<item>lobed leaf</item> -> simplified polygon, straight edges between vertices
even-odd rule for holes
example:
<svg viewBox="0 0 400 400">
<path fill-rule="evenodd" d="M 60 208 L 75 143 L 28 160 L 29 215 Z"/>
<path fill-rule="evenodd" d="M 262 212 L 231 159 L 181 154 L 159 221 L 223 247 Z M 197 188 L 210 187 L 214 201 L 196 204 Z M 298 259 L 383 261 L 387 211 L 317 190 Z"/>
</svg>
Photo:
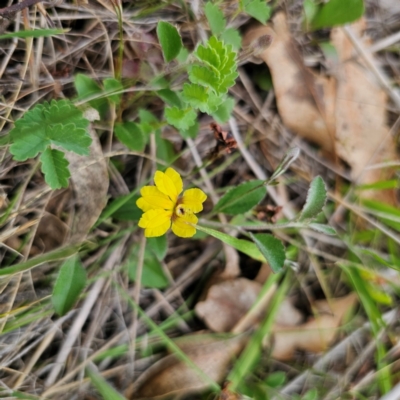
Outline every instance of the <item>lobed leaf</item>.
<svg viewBox="0 0 400 400">
<path fill-rule="evenodd" d="M 223 13 L 218 7 L 218 6 L 208 1 L 204 8 L 204 12 L 209 23 L 213 35 L 217 35 L 224 31 L 226 24 L 226 20 Z"/>
<path fill-rule="evenodd" d="M 71 257 L 64 262 L 61 267 L 53 289 L 52 298 L 53 307 L 58 315 L 63 315 L 71 309 L 79 297 L 86 284 L 86 272 L 76 255 Z"/>
<path fill-rule="evenodd" d="M 260 180 L 254 180 L 242 184 L 228 191 L 218 202 L 215 206 L 213 212 L 221 212 L 232 215 L 242 214 L 250 210 L 264 198 L 266 194 L 266 187 L 263 185 L 264 181 Z"/>
<path fill-rule="evenodd" d="M 58 189 L 62 187 L 68 187 L 68 181 L 70 177 L 70 172 L 68 168 L 69 162 L 65 158 L 65 154 L 59 150 L 47 148 L 42 154 L 40 158 L 42 165 L 41 169 L 44 174 L 46 183 L 54 190 Z"/>
<path fill-rule="evenodd" d="M 222 33 L 220 37 L 224 42 L 225 43 L 231 45 L 234 50 L 238 51 L 242 46 L 242 38 L 240 34 L 237 29 L 231 28 L 229 28 L 222 32 Z"/>
<path fill-rule="evenodd" d="M 263 24 L 265 24 L 268 19 L 269 19 L 271 12 L 271 8 L 267 5 L 265 0 L 250 0 L 245 1 L 244 6 L 245 12 Z"/>
<path fill-rule="evenodd" d="M 168 123 L 174 126 L 179 130 L 186 130 L 196 123 L 197 114 L 192 108 L 180 109 L 177 107 L 173 107 L 165 109 L 165 113 L 166 119 Z"/>
</svg>

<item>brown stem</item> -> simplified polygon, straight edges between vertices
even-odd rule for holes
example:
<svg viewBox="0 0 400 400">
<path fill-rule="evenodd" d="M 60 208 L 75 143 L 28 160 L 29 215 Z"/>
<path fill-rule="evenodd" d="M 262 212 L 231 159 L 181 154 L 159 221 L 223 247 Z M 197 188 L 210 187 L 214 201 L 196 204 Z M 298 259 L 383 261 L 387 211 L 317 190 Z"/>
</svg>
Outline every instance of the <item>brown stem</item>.
<svg viewBox="0 0 400 400">
<path fill-rule="evenodd" d="M 0 8 L 0 16 L 7 19 L 12 19 L 16 13 L 26 8 L 36 4 L 44 0 L 25 0 L 21 2 L 14 4 L 8 7 L 2 8 Z"/>
</svg>

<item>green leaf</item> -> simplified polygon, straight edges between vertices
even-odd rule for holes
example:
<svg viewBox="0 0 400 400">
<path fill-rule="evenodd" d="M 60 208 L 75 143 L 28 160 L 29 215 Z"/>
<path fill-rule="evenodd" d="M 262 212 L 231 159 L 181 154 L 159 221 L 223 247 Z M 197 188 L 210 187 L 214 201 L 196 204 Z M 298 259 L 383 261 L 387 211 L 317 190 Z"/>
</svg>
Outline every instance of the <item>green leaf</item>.
<svg viewBox="0 0 400 400">
<path fill-rule="evenodd" d="M 316 0 L 304 0 L 303 6 L 304 12 L 305 20 L 307 27 L 308 27 L 310 23 L 316 14 L 318 9 L 318 7 L 315 1 Z"/>
<path fill-rule="evenodd" d="M 311 23 L 311 28 L 316 29 L 327 27 L 333 27 L 331 26 L 341 25 L 355 21 L 363 15 L 364 11 L 364 0 L 330 0 L 329 2 L 322 5 L 315 15 Z"/>
<path fill-rule="evenodd" d="M 103 82 L 104 88 L 106 92 L 118 92 L 123 90 L 124 89 L 122 84 L 119 79 L 111 78 L 107 78 L 103 80 Z M 117 105 L 119 105 L 121 100 L 122 95 L 121 93 L 119 94 L 110 94 L 108 95 L 108 99 L 113 103 Z"/>
<path fill-rule="evenodd" d="M 167 235 L 162 235 L 164 236 L 148 238 L 147 240 L 147 244 L 149 248 L 155 255 L 159 261 L 161 261 L 165 258 L 168 248 L 168 244 Z"/>
<path fill-rule="evenodd" d="M 197 120 L 194 124 L 186 130 L 179 130 L 179 132 L 184 139 L 192 138 L 192 139 L 196 138 L 199 131 L 199 123 Z"/>
<path fill-rule="evenodd" d="M 33 30 L 27 30 L 15 32 L 7 34 L 0 35 L 0 40 L 18 38 L 35 38 L 52 36 L 66 33 L 70 31 L 70 29 L 37 29 Z"/>
<path fill-rule="evenodd" d="M 102 400 L 125 400 L 127 399 L 117 391 L 99 374 L 93 370 L 87 369 L 86 372 L 89 377 L 94 388 L 98 391 L 101 396 Z"/>
<path fill-rule="evenodd" d="M 285 259 L 285 250 L 282 242 L 273 236 L 269 234 L 263 234 L 265 233 L 258 234 L 254 234 L 250 233 L 251 237 L 257 246 L 268 262 L 273 272 L 279 272 L 283 268 Z"/>
<path fill-rule="evenodd" d="M 72 151 L 83 156 L 89 154 L 89 147 L 92 141 L 91 137 L 87 132 L 89 121 L 83 117 L 83 113 L 68 100 L 53 100 L 50 104 L 46 102 L 36 106 L 32 109 L 26 112 L 20 119 L 15 122 L 15 126 L 10 132 L 11 139 L 13 143 L 10 148 L 10 152 L 14 155 L 14 159 L 20 161 L 35 157 L 40 151 L 44 151 L 46 147 L 52 144 L 63 147 L 66 150 Z"/>
<path fill-rule="evenodd" d="M 157 35 L 159 39 L 162 48 L 165 61 L 169 62 L 178 56 L 182 47 L 182 43 L 181 38 L 176 28 L 168 22 L 160 21 L 157 26 Z"/>
<path fill-rule="evenodd" d="M 299 157 L 300 153 L 300 149 L 296 147 L 295 147 L 293 148 L 292 148 L 288 151 L 283 159 L 275 170 L 271 177 L 270 176 L 269 182 L 271 182 L 275 180 L 284 173 L 285 173 L 291 164 Z"/>
<path fill-rule="evenodd" d="M 165 115 L 166 119 L 169 124 L 175 126 L 179 130 L 186 130 L 190 127 L 196 123 L 197 113 L 193 109 L 189 107 L 185 109 L 180 109 L 177 107 L 170 108 L 165 108 Z"/>
<path fill-rule="evenodd" d="M 40 158 L 42 165 L 41 169 L 45 176 L 45 180 L 48 185 L 54 190 L 58 189 L 62 187 L 68 187 L 68 180 L 70 177 L 70 172 L 68 168 L 69 162 L 65 158 L 65 154 L 59 150 L 47 148 L 42 154 Z"/>
<path fill-rule="evenodd" d="M 218 85 L 219 87 L 218 79 L 219 79 L 215 72 L 204 66 L 196 65 L 192 65 L 189 69 L 189 78 L 192 83 L 196 83 L 201 85 L 212 89 L 216 92 L 218 92 Z"/>
<path fill-rule="evenodd" d="M 213 35 L 217 35 L 224 31 L 226 24 L 226 20 L 225 20 L 223 12 L 219 9 L 217 5 L 212 4 L 211 2 L 207 2 L 206 6 L 204 8 L 204 12 L 208 21 Z"/>
<path fill-rule="evenodd" d="M 287 380 L 287 375 L 285 372 L 281 371 L 276 371 L 278 372 L 273 372 L 269 374 L 265 380 L 265 384 L 270 387 L 274 388 L 278 388 L 284 385 Z"/>
<path fill-rule="evenodd" d="M 146 146 L 147 140 L 145 135 L 136 123 L 127 121 L 129 122 L 118 123 L 114 125 L 114 129 L 116 137 L 129 149 L 135 151 L 142 152 Z"/>
<path fill-rule="evenodd" d="M 222 124 L 228 121 L 231 116 L 235 104 L 235 100 L 231 97 L 227 97 L 225 101 L 220 105 L 216 111 L 212 113 L 213 118 L 219 123 Z"/>
<path fill-rule="evenodd" d="M 118 197 L 108 206 L 106 212 L 110 207 L 114 207 L 115 211 L 111 213 L 111 216 L 117 220 L 122 221 L 137 221 L 142 217 L 143 211 L 137 207 L 136 202 L 140 196 L 135 194 L 133 197 L 131 193 L 127 195 Z"/>
<path fill-rule="evenodd" d="M 189 55 L 189 51 L 184 47 L 182 47 L 177 57 L 176 58 L 179 63 L 185 63 Z"/>
<path fill-rule="evenodd" d="M 85 288 L 87 279 L 86 272 L 76 255 L 75 256 L 68 258 L 62 265 L 59 272 L 53 289 L 52 298 L 52 303 L 55 310 L 58 315 L 64 315 L 72 308 L 79 297 L 83 289 Z"/>
<path fill-rule="evenodd" d="M 102 95 L 103 91 L 101 87 L 90 77 L 84 74 L 77 74 L 74 78 L 74 83 L 78 96 L 77 101 L 83 101 L 94 96 L 98 96 Z M 96 98 L 88 102 L 90 106 L 96 109 L 103 118 L 106 116 L 109 106 L 106 98 Z"/>
<path fill-rule="evenodd" d="M 269 18 L 271 12 L 271 8 L 267 5 L 265 0 L 250 0 L 245 1 L 244 6 L 245 12 L 263 24 L 265 24 Z"/>
<path fill-rule="evenodd" d="M 330 225 L 315 223 L 311 223 L 307 226 L 316 231 L 323 233 L 327 235 L 333 236 L 337 235 L 337 234 L 336 230 L 332 227 L 328 226 Z"/>
<path fill-rule="evenodd" d="M 171 106 L 175 106 L 179 108 L 183 105 L 179 97 L 176 93 L 176 92 L 169 89 L 162 89 L 156 92 L 159 97 L 167 104 Z"/>
<path fill-rule="evenodd" d="M 155 255 L 150 249 L 146 248 L 144 258 L 144 263 L 143 267 L 141 284 L 145 287 L 156 288 L 164 288 L 168 286 L 169 282 L 164 273 L 160 262 Z M 135 282 L 137 267 L 139 250 L 138 246 L 135 246 L 129 258 L 127 266 L 128 270 L 128 275 L 131 280 Z"/>
<path fill-rule="evenodd" d="M 231 246 L 241 252 L 256 260 L 263 262 L 266 262 L 266 259 L 255 244 L 255 243 L 242 239 L 238 239 L 227 234 L 217 231 L 213 229 L 204 227 L 196 224 L 196 229 L 214 237 Z"/>
<path fill-rule="evenodd" d="M 188 103 L 194 108 L 199 108 L 203 112 L 205 106 L 206 106 L 208 98 L 208 94 L 207 89 L 203 86 L 196 84 L 192 83 L 192 84 L 185 83 L 183 87 L 183 91 L 182 95 L 184 100 Z"/>
<path fill-rule="evenodd" d="M 242 184 L 228 191 L 218 202 L 215 206 L 213 212 L 220 212 L 232 215 L 242 214 L 250 210 L 262 200 L 265 196 L 267 191 L 265 186 L 263 185 L 264 181 L 260 180 L 254 180 Z"/>
<path fill-rule="evenodd" d="M 326 186 L 323 180 L 320 176 L 316 176 L 311 183 L 308 191 L 307 196 L 306 202 L 303 208 L 299 218 L 300 221 L 308 219 L 315 218 L 322 210 L 325 204 L 327 196 Z"/>
<path fill-rule="evenodd" d="M 238 30 L 233 28 L 227 28 L 221 35 L 221 39 L 227 44 L 232 45 L 233 49 L 237 51 L 241 48 L 242 44 L 242 38 Z"/>
</svg>

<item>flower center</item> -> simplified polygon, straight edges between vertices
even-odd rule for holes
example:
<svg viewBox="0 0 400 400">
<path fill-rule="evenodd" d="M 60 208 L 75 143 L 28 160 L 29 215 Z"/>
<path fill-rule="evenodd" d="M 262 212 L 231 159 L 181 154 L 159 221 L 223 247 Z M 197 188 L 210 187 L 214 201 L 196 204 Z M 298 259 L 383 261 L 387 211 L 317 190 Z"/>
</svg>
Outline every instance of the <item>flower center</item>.
<svg viewBox="0 0 400 400">
<path fill-rule="evenodd" d="M 186 206 L 180 202 L 183 201 L 180 199 L 179 198 L 176 206 L 175 209 L 175 215 L 178 217 L 182 217 L 186 215 L 193 214 L 193 212 L 190 207 Z"/>
</svg>

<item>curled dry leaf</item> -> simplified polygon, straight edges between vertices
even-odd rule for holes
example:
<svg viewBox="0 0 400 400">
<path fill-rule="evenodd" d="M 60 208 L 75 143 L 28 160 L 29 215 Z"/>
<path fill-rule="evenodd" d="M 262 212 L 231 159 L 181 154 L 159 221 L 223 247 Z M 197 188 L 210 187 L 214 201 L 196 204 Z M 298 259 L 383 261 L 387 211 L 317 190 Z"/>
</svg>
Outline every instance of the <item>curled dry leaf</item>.
<svg viewBox="0 0 400 400">
<path fill-rule="evenodd" d="M 205 390 L 208 386 L 195 370 L 172 354 L 167 356 L 154 364 L 141 375 L 135 383 L 127 390 L 126 397 L 131 400 L 138 399 L 160 399 L 169 396 L 175 396 L 198 392 Z M 192 340 L 192 343 L 187 342 L 182 348 L 190 359 L 210 378 L 216 382 L 220 383 L 225 379 L 227 372 L 232 360 L 239 354 L 247 341 L 247 336 L 243 335 L 222 339 L 217 337 L 213 338 L 208 335 L 204 341 L 200 340 Z M 195 335 L 188 338 L 194 339 Z"/>
<path fill-rule="evenodd" d="M 205 300 L 197 303 L 195 307 L 196 314 L 203 320 L 207 327 L 216 332 L 229 332 L 246 313 L 254 303 L 261 289 L 261 284 L 257 282 L 249 280 L 245 278 L 238 278 L 223 281 L 215 284 L 210 287 L 207 293 Z"/>
<path fill-rule="evenodd" d="M 98 137 L 94 129 L 90 125 L 89 132 L 92 138 L 92 142 L 89 156 L 81 156 L 71 152 L 67 153 L 66 156 L 70 164 L 71 180 L 75 195 L 75 203 L 77 208 L 71 233 L 71 242 L 75 243 L 84 239 L 89 231 L 100 215 L 107 202 L 107 193 L 109 184 L 109 180 L 107 170 L 107 166 Z"/>
<path fill-rule="evenodd" d="M 332 41 L 336 48 L 339 60 L 334 78 L 318 76 L 305 66 L 288 27 L 284 13 L 278 13 L 269 25 L 256 27 L 247 32 L 243 41 L 250 43 L 263 35 L 268 34 L 272 36 L 272 44 L 257 56 L 265 61 L 271 72 L 279 113 L 284 124 L 295 133 L 317 144 L 334 160 L 338 154 L 352 169 L 352 177 L 360 184 L 369 184 L 379 180 L 388 179 L 389 173 L 378 170 L 365 171 L 367 165 L 396 159 L 395 146 L 386 126 L 386 113 L 387 97 L 366 66 L 355 55 L 353 46 L 347 38 L 342 28 L 332 29 Z M 394 203 L 394 190 L 385 191 L 362 191 L 361 196 L 382 200 L 388 203 Z M 363 22 L 357 22 L 350 27 L 360 37 L 363 27 Z"/>
<path fill-rule="evenodd" d="M 345 313 L 353 307 L 357 299 L 354 293 L 341 298 L 333 299 L 328 303 L 327 301 L 317 301 L 315 304 L 316 311 L 320 313 L 317 317 L 311 319 L 305 323 L 295 326 L 291 326 L 275 324 L 273 331 L 274 333 L 272 357 L 281 360 L 289 360 L 293 357 L 296 350 L 308 351 L 317 353 L 325 350 L 333 340 L 338 328 Z"/>
</svg>

